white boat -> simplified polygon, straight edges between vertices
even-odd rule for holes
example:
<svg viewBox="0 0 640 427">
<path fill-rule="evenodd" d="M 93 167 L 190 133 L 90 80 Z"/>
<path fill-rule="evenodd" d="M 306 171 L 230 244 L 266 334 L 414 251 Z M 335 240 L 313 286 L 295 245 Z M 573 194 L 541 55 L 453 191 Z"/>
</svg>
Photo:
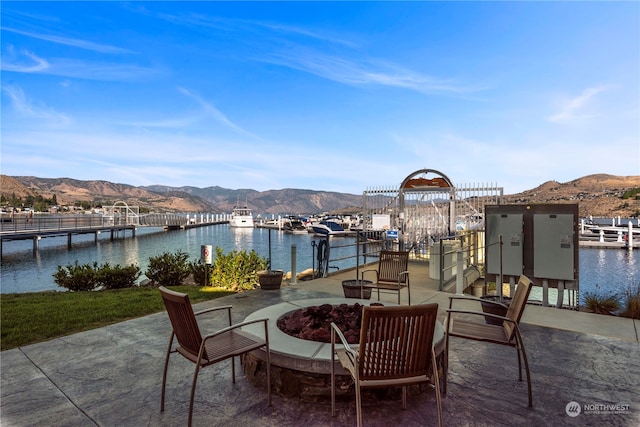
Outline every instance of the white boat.
<svg viewBox="0 0 640 427">
<path fill-rule="evenodd" d="M 328 236 L 347 235 L 349 232 L 344 229 L 342 225 L 337 222 L 333 220 L 324 220 L 317 223 L 312 223 L 310 226 L 315 234 Z"/>
<path fill-rule="evenodd" d="M 246 207 L 234 207 L 233 212 L 229 221 L 230 227 L 239 228 L 254 228 L 254 222 L 251 209 L 245 206 Z"/>
</svg>

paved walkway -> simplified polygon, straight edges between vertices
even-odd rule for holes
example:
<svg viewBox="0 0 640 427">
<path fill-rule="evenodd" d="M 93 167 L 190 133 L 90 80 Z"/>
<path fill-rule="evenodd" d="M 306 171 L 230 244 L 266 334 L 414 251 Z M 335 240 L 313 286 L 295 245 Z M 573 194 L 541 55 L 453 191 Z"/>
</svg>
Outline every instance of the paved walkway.
<svg viewBox="0 0 640 427">
<path fill-rule="evenodd" d="M 640 426 L 640 344 L 638 340 L 639 321 L 531 305 L 525 311 L 522 328 L 532 371 L 534 408 L 527 408 L 526 382 L 518 382 L 516 355 L 514 349 L 452 338 L 448 394 L 443 399 L 444 426 Z M 159 410 L 162 369 L 170 328 L 165 312 L 0 353 L 1 383 L 0 426 L 186 426 L 189 393 L 194 366 L 178 357 L 173 358 L 169 371 L 166 409 L 162 414 Z M 265 390 L 253 385 L 240 374 L 235 385 L 231 383 L 230 362 L 225 362 L 202 370 L 200 374 L 194 408 L 194 426 L 339 426 L 356 425 L 354 400 L 339 401 L 337 417 L 331 417 L 329 401 L 309 402 L 273 395 L 273 406 L 267 407 Z M 258 309 L 282 302 L 342 295 L 341 280 L 356 278 L 353 271 L 272 291 L 258 290 L 198 304 L 196 309 L 233 304 L 233 321 L 238 322 Z M 363 403 L 365 426 L 385 426 L 392 424 L 410 426 L 436 425 L 437 420 L 433 390 L 410 396 L 408 410 L 403 411 L 399 400 L 377 400 L 372 394 Z M 449 294 L 437 292 L 418 265 L 411 265 L 412 303 L 438 302 L 443 317 Z M 577 401 L 582 413 L 574 418 L 566 414 L 566 406 Z M 213 317 L 201 325 L 204 330 L 221 327 Z M 395 297 L 386 294 L 382 301 L 393 301 Z"/>
</svg>

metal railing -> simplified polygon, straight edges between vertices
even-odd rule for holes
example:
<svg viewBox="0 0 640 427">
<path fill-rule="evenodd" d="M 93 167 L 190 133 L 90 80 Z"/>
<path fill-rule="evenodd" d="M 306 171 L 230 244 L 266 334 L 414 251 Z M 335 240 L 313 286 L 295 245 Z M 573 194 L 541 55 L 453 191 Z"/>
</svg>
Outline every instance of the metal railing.
<svg viewBox="0 0 640 427">
<path fill-rule="evenodd" d="M 101 215 L 80 215 L 76 216 L 37 216 L 33 217 L 25 216 L 20 216 L 5 218 L 4 216 L 0 222 L 0 232 L 7 234 L 14 234 L 28 232 L 63 232 L 72 230 L 89 229 L 100 229 L 114 225 L 113 218 L 108 218 Z"/>
<path fill-rule="evenodd" d="M 430 276 L 435 279 L 439 279 L 439 290 L 443 290 L 447 284 L 468 272 L 472 268 L 480 272 L 484 267 L 484 256 L 482 243 L 484 239 L 484 232 L 471 230 L 461 232 L 433 244 L 425 250 L 421 247 L 414 246 L 410 251 L 410 260 L 430 262 Z M 398 243 L 392 240 L 378 240 L 374 241 L 358 238 L 353 241 L 347 242 L 343 240 L 324 239 L 318 244 L 314 244 L 314 256 L 318 261 L 318 268 L 314 268 L 320 277 L 327 277 L 331 269 L 337 269 L 336 264 L 348 261 L 349 268 L 357 268 L 361 265 L 363 266 L 378 258 L 381 250 L 391 250 L 398 249 Z"/>
</svg>

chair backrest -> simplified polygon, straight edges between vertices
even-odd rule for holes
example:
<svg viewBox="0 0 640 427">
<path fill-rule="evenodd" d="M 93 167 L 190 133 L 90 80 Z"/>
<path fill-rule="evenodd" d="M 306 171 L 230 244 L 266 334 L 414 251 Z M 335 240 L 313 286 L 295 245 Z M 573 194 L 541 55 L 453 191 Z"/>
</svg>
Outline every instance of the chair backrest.
<svg viewBox="0 0 640 427">
<path fill-rule="evenodd" d="M 518 283 L 505 317 L 510 319 L 519 324 L 525 308 L 533 284 L 531 280 L 522 274 L 519 279 Z M 515 328 L 513 324 L 509 322 L 504 322 L 504 327 L 507 333 L 507 336 L 512 337 L 515 330 Z"/>
<path fill-rule="evenodd" d="M 378 282 L 389 282 L 398 283 L 399 278 L 401 283 L 406 283 L 407 275 L 402 275 L 400 278 L 400 273 L 408 270 L 408 265 L 409 251 L 381 251 L 378 266 Z"/>
<path fill-rule="evenodd" d="M 159 289 L 176 338 L 181 348 L 186 351 L 197 357 L 202 341 L 202 336 L 191 304 L 188 295 L 170 290 L 164 287 L 160 287 Z M 202 355 L 206 359 L 207 355 Z"/>
<path fill-rule="evenodd" d="M 359 368 L 359 379 L 364 380 L 382 380 L 399 379 L 426 375 L 430 366 L 432 345 L 438 308 L 437 304 L 407 306 L 367 306 L 363 308 L 359 352 L 360 361 Z"/>
</svg>

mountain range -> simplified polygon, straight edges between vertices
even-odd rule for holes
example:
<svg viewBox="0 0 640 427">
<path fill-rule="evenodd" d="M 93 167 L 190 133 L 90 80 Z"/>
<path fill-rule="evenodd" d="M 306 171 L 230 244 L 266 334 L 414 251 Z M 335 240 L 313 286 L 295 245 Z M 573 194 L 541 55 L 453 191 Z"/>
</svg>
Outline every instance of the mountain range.
<svg viewBox="0 0 640 427">
<path fill-rule="evenodd" d="M 78 180 L 70 178 L 42 178 L 30 176 L 12 176 L 0 175 L 0 193 L 6 198 L 36 196 L 51 198 L 54 194 L 59 205 L 72 205 L 79 201 L 97 202 L 107 206 L 121 200 L 132 206 L 144 207 L 155 212 L 191 212 L 228 213 L 236 206 L 247 206 L 257 213 L 272 214 L 294 213 L 309 214 L 342 211 L 358 211 L 362 203 L 362 195 L 291 188 L 277 190 L 259 191 L 251 189 L 227 189 L 217 186 L 201 188 L 189 186 L 175 187 L 159 185 L 137 186 L 98 180 Z M 520 193 L 504 196 L 504 203 L 578 203 L 580 216 L 608 217 L 617 216 L 625 217 L 640 216 L 640 176 L 619 176 L 604 174 L 594 174 L 563 183 L 555 181 L 548 181 L 535 188 Z"/>
</svg>

